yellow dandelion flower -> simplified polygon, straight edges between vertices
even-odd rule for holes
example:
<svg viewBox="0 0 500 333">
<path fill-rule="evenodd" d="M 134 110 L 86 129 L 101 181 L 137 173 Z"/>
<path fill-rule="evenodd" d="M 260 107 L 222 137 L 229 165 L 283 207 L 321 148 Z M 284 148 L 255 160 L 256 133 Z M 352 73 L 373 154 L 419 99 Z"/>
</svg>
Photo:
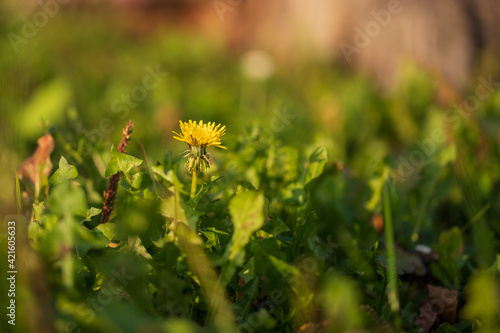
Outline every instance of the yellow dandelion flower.
<svg viewBox="0 0 500 333">
<path fill-rule="evenodd" d="M 174 139 L 184 142 L 188 144 L 188 150 L 182 153 L 184 158 L 188 158 L 188 159 L 185 165 L 192 174 L 193 178 L 191 188 L 191 193 L 190 197 L 193 198 L 196 191 L 197 176 L 198 172 L 204 172 L 211 167 L 211 154 L 206 152 L 206 147 L 213 146 L 225 149 L 228 149 L 221 145 L 221 138 L 225 133 L 226 127 L 220 124 L 216 125 L 215 123 L 211 122 L 204 124 L 201 119 L 198 124 L 196 121 L 189 120 L 189 122 L 184 122 L 180 121 L 179 124 L 181 130 L 181 134 L 174 131 Z"/>
<path fill-rule="evenodd" d="M 206 147 L 213 146 L 225 149 L 228 149 L 221 145 L 221 138 L 225 133 L 226 127 L 221 125 L 222 124 L 217 125 L 213 122 L 205 123 L 205 125 L 201 119 L 198 124 L 196 121 L 189 120 L 189 122 L 179 122 L 181 132 L 180 134 L 174 131 L 174 139 L 184 142 L 188 144 L 188 150 L 182 153 L 187 160 L 186 165 L 189 172 L 198 171 L 204 172 L 209 168 L 212 163 L 210 159 L 212 154 L 206 152 Z"/>
<path fill-rule="evenodd" d="M 179 123 L 181 131 L 181 134 L 174 131 L 172 132 L 175 134 L 174 139 L 187 143 L 189 146 L 194 147 L 205 148 L 211 146 L 227 149 L 227 148 L 221 145 L 220 138 L 225 134 L 226 126 L 216 125 L 212 121 L 205 125 L 201 119 L 198 125 L 196 121 L 189 120 L 189 122 L 184 122 L 180 121 Z"/>
</svg>

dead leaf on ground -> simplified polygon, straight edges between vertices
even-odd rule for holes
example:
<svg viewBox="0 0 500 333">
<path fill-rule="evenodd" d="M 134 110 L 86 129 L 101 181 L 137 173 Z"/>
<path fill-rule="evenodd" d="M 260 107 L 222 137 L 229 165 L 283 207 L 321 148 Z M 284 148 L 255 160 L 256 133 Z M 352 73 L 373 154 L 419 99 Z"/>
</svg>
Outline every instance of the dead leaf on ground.
<svg viewBox="0 0 500 333">
<path fill-rule="evenodd" d="M 37 139 L 38 146 L 32 156 L 31 156 L 21 163 L 18 172 L 18 176 L 20 180 L 24 180 L 26 186 L 26 180 L 30 180 L 34 188 L 32 193 L 27 194 L 36 202 L 38 200 L 41 189 L 47 184 L 49 176 L 52 170 L 52 164 L 50 158 L 50 156 L 54 149 L 54 141 L 51 134 L 47 134 Z M 28 190 L 29 186 L 27 188 L 24 190 Z"/>
<path fill-rule="evenodd" d="M 455 322 L 457 313 L 458 295 L 457 291 L 437 286 L 427 285 L 427 297 L 424 304 L 420 307 L 420 314 L 415 319 L 415 324 L 421 327 L 427 333 L 433 328 L 437 328 L 442 322 L 447 322 L 453 325 Z"/>
</svg>

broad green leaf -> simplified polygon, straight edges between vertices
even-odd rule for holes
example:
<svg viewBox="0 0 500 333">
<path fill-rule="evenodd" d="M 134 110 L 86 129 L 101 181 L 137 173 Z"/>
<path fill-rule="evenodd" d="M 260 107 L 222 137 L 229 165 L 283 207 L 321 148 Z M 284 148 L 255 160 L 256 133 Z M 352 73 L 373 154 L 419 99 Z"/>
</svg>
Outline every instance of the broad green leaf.
<svg viewBox="0 0 500 333">
<path fill-rule="evenodd" d="M 148 200 L 154 200 L 158 197 L 151 185 L 154 185 L 148 173 L 142 172 L 136 172 L 127 177 L 122 177 L 120 184 L 121 187 L 134 196 Z"/>
<path fill-rule="evenodd" d="M 239 274 L 238 275 L 244 280 L 245 284 L 256 277 L 255 268 L 255 259 L 253 256 L 242 268 Z"/>
<path fill-rule="evenodd" d="M 57 124 L 61 124 L 64 117 L 64 113 L 72 96 L 71 86 L 67 81 L 60 79 L 55 79 L 41 86 L 35 90 L 27 104 L 22 108 L 22 112 L 18 112 L 14 113 L 16 117 L 16 123 L 23 125 L 17 127 L 17 131 L 22 138 L 32 139 L 42 134 L 44 130 L 40 123 L 42 121 L 48 125 L 53 126 Z"/>
<path fill-rule="evenodd" d="M 306 171 L 304 184 L 309 183 L 313 179 L 317 177 L 322 173 L 324 166 L 328 159 L 326 150 L 322 147 L 318 147 L 310 154 L 308 162 L 306 166 Z"/>
<path fill-rule="evenodd" d="M 431 265 L 430 265 L 433 276 L 439 280 L 445 285 L 450 285 L 448 284 L 453 283 L 453 288 L 458 288 L 459 286 L 454 284 L 457 282 L 457 279 L 460 275 L 460 268 L 456 259 L 448 258 L 444 258 L 437 262 L 431 262 Z"/>
<path fill-rule="evenodd" d="M 138 172 L 136 173 L 130 177 L 131 182 L 131 186 L 136 189 L 140 189 L 149 186 L 151 183 L 147 173 L 142 172 Z"/>
<path fill-rule="evenodd" d="M 264 231 L 269 234 L 276 236 L 280 235 L 280 234 L 285 232 L 290 231 L 290 229 L 281 219 L 277 217 L 273 217 L 272 219 L 268 217 L 268 220 L 260 230 Z"/>
<path fill-rule="evenodd" d="M 226 257 L 232 261 L 236 261 L 238 265 L 242 264 L 244 257 L 244 248 L 249 241 L 251 235 L 261 227 L 264 223 L 263 206 L 264 208 L 264 198 L 262 194 L 254 191 L 249 191 L 237 195 L 230 201 L 229 210 L 232 220 L 234 230 L 232 238 L 226 250 Z"/>
<path fill-rule="evenodd" d="M 101 249 L 105 248 L 107 244 L 109 244 L 108 240 L 99 229 L 95 228 L 95 229 L 90 230 L 82 226 L 76 229 L 76 233 L 78 236 L 75 241 L 78 256 L 81 258 L 85 257 L 85 256 L 90 249 Z"/>
<path fill-rule="evenodd" d="M 110 176 L 115 174 L 121 172 L 129 179 L 129 174 L 132 169 L 139 166 L 143 163 L 143 160 L 137 158 L 133 156 L 122 153 L 121 154 L 113 144 L 111 150 L 111 154 L 110 159 L 106 168 L 105 176 Z"/>
<path fill-rule="evenodd" d="M 307 246 L 309 238 L 314 237 L 317 233 L 317 224 L 318 218 L 314 212 L 310 212 L 307 216 L 304 223 L 299 226 L 295 231 L 294 236 L 293 252 L 295 257 L 296 257 L 300 254 L 300 250 Z"/>
<path fill-rule="evenodd" d="M 238 185 L 236 189 L 237 194 L 238 193 L 250 191 L 256 191 L 256 188 L 249 182 L 245 181 L 241 181 Z"/>
<path fill-rule="evenodd" d="M 96 228 L 102 232 L 105 237 L 111 241 L 115 240 L 117 237 L 119 233 L 119 231 L 115 223 L 105 223 L 103 224 L 99 224 Z"/>
<path fill-rule="evenodd" d="M 458 258 L 462 255 L 464 248 L 464 244 L 461 231 L 459 227 L 455 226 L 448 230 L 441 233 L 439 237 L 438 244 L 436 249 L 441 259 L 442 258 Z"/>
<path fill-rule="evenodd" d="M 473 276 L 467 286 L 466 291 L 467 301 L 464 308 L 462 310 L 462 317 L 469 320 L 478 320 L 490 329 L 484 332 L 496 332 L 500 331 L 500 325 L 497 324 L 500 313 L 500 304 L 498 300 L 500 299 L 500 288 L 494 274 L 487 271 L 483 271 Z"/>
<path fill-rule="evenodd" d="M 64 156 L 61 156 L 59 163 L 59 167 L 55 172 L 49 179 L 49 183 L 53 185 L 55 185 L 69 180 L 74 179 L 78 176 L 78 173 L 75 167 L 69 164 L 68 163 Z"/>
<path fill-rule="evenodd" d="M 242 294 L 234 304 L 240 311 L 239 316 L 245 318 L 248 316 L 249 312 L 259 293 L 259 286 L 261 281 L 260 278 L 254 278 L 253 280 L 247 281 L 243 287 L 240 292 Z"/>
<path fill-rule="evenodd" d="M 221 273 L 221 278 L 224 285 L 228 282 L 234 274 L 237 266 L 242 265 L 245 258 L 245 248 L 254 232 L 260 229 L 264 223 L 264 199 L 263 195 L 255 191 L 245 191 L 237 195 L 230 201 L 229 210 L 233 224 L 233 234 L 230 242 L 227 247 L 223 258 L 228 260 Z"/>
<path fill-rule="evenodd" d="M 64 182 L 55 186 L 45 202 L 45 206 L 51 211 L 60 216 L 72 216 L 80 214 L 82 212 L 87 210 L 87 204 L 85 194 L 82 188 L 69 182 Z"/>
<path fill-rule="evenodd" d="M 91 207 L 91 208 L 86 210 L 83 212 L 79 212 L 78 215 L 83 218 L 80 221 L 80 222 L 91 221 L 91 218 L 101 213 L 102 209 Z"/>
<path fill-rule="evenodd" d="M 294 316 L 296 321 L 304 323 L 308 321 L 308 316 L 312 310 L 313 293 L 309 289 L 306 282 L 302 276 L 301 271 L 296 267 L 269 254 L 263 253 L 258 253 L 255 257 L 255 268 L 258 273 L 264 276 L 263 292 L 269 295 L 274 302 L 283 306 L 286 314 L 286 320 Z M 289 299 L 289 304 L 284 300 Z"/>
<path fill-rule="evenodd" d="M 148 260 L 152 259 L 151 255 L 148 253 L 142 242 L 140 237 L 136 236 L 132 236 L 134 237 L 129 237 L 128 242 L 129 250 L 143 257 Z"/>
<path fill-rule="evenodd" d="M 272 237 L 272 236 L 261 231 L 257 231 L 254 238 L 252 237 L 246 249 L 248 249 L 248 253 L 258 257 L 259 254 L 268 254 L 272 253 L 276 257 L 282 260 L 286 260 L 287 256 L 285 252 L 287 248 L 277 237 Z"/>
<path fill-rule="evenodd" d="M 159 176 L 164 180 L 166 180 L 170 177 L 166 175 L 168 174 L 164 172 L 166 171 L 165 170 L 163 165 L 154 165 L 156 166 L 152 166 L 151 169 L 155 175 Z"/>
</svg>

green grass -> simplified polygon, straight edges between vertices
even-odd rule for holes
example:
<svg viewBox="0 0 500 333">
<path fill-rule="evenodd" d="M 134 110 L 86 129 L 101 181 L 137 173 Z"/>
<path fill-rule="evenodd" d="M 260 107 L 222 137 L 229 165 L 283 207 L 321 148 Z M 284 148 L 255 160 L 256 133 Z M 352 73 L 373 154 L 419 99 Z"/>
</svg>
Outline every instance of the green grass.
<svg viewBox="0 0 500 333">
<path fill-rule="evenodd" d="M 18 331 L 99 332 L 234 332 L 236 327 L 249 332 L 295 332 L 308 325 L 334 332 L 353 330 L 422 332 L 415 321 L 426 298 L 426 284 L 457 290 L 455 323 L 434 323 L 437 332 L 493 332 L 498 330 L 498 308 L 500 179 L 499 122 L 500 92 L 495 91 L 467 118 L 446 118 L 450 108 L 435 102 L 436 85 L 430 79 L 409 64 L 397 89 L 390 96 L 379 93 L 368 79 L 344 71 L 331 64 L 298 64 L 292 71 L 278 63 L 275 75 L 265 82 L 253 82 L 241 74 L 239 56 L 230 56 L 204 37 L 175 31 L 158 33 L 136 40 L 125 37 L 99 16 L 94 23 L 59 15 L 14 57 L 8 39 L 0 40 L 0 51 L 5 60 L 0 63 L 5 89 L 0 93 L 3 164 L 1 179 L 13 192 L 1 193 L 7 213 L 16 213 L 16 198 L 29 223 L 18 220 Z M 179 119 L 213 121 L 227 125 L 227 135 L 221 139 L 228 151 L 209 149 L 217 161 L 207 173 L 198 174 L 197 194 L 190 200 L 191 179 L 179 154 L 187 148 L 172 138 Z M 33 196 L 33 183 L 20 179 L 17 195 L 15 169 L 36 149 L 36 139 L 48 132 L 54 137 L 53 170 L 40 176 L 44 186 L 38 199 Z M 113 108 L 113 102 L 143 85 L 144 77 L 156 66 L 169 74 L 134 107 Z M 99 226 L 104 193 L 111 173 L 122 171 L 114 212 L 109 223 Z M 126 155 L 116 152 L 122 129 L 130 118 L 136 123 Z M 0 22 L 2 33 L 22 28 L 17 22 Z M 415 253 L 416 245 L 426 245 L 433 251 L 432 255 Z M 0 284 L 0 294 L 6 295 L 8 287 L 4 279 Z M 3 320 L 1 332 L 16 331 Z M 384 231 L 373 226 L 375 219 L 383 220 Z M 8 257 L 1 251 L 2 273 Z M 435 139 L 435 130 L 441 131 L 442 139 Z M 471 82 L 470 97 L 476 84 Z"/>
</svg>

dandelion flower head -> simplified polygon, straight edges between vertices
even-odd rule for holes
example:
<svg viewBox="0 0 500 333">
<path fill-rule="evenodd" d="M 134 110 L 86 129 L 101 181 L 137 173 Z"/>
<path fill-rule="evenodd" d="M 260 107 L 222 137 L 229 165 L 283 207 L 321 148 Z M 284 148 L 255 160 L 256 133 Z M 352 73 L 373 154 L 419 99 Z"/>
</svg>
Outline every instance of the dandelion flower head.
<svg viewBox="0 0 500 333">
<path fill-rule="evenodd" d="M 225 133 L 226 127 L 210 122 L 204 124 L 201 119 L 198 124 L 196 121 L 189 120 L 189 122 L 184 122 L 180 121 L 179 124 L 181 130 L 181 134 L 174 131 L 172 132 L 176 135 L 173 138 L 186 143 L 190 146 L 204 148 L 211 146 L 227 149 L 227 148 L 221 145 L 220 139 Z"/>
<path fill-rule="evenodd" d="M 182 153 L 189 160 L 185 163 L 190 173 L 194 170 L 203 172 L 207 170 L 212 163 L 210 159 L 212 155 L 206 151 L 206 148 L 210 146 L 226 149 L 228 149 L 221 144 L 221 138 L 225 133 L 226 127 L 212 122 L 205 123 L 205 125 L 201 119 L 198 124 L 196 121 L 189 120 L 188 122 L 178 122 L 182 133 L 172 132 L 175 134 L 173 138 L 188 144 L 188 150 Z"/>
</svg>

